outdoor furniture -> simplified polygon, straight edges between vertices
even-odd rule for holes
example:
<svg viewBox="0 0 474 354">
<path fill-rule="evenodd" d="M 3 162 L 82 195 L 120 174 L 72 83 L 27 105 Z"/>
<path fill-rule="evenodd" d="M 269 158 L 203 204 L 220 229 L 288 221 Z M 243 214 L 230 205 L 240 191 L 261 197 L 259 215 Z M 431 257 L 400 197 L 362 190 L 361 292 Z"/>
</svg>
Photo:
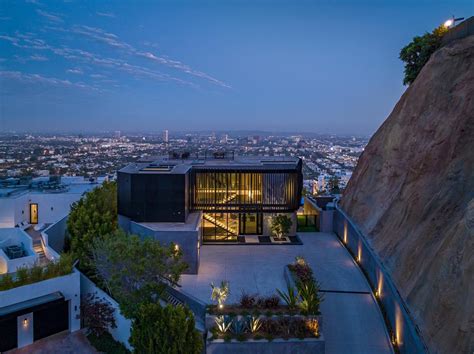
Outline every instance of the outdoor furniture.
<svg viewBox="0 0 474 354">
<path fill-rule="evenodd" d="M 3 249 L 6 254 L 10 259 L 14 259 L 23 257 L 25 253 L 23 248 L 20 246 L 16 245 L 12 245 L 4 248 Z"/>
</svg>

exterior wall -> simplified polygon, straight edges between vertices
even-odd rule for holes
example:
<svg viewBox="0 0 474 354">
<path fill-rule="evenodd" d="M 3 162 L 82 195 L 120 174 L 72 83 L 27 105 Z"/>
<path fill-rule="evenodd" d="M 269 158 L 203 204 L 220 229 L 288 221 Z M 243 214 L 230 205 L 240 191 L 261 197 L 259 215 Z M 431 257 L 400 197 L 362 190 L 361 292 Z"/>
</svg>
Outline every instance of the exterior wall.
<svg viewBox="0 0 474 354">
<path fill-rule="evenodd" d="M 0 228 L 9 228 L 13 227 L 19 223 L 23 221 L 29 220 L 29 207 L 27 204 L 27 194 L 26 194 L 15 197 L 0 198 Z"/>
<path fill-rule="evenodd" d="M 180 248 L 183 254 L 183 259 L 188 265 L 188 269 L 183 273 L 188 274 L 198 274 L 201 233 L 200 221 L 196 230 L 190 231 L 159 231 L 153 230 L 141 224 L 132 221 L 130 224 L 130 233 L 142 236 L 147 236 L 151 237 L 165 245 L 169 245 L 171 242 L 177 244 Z"/>
<path fill-rule="evenodd" d="M 46 244 L 54 250 L 55 252 L 60 253 L 63 251 L 64 243 L 64 239 L 66 234 L 67 226 L 67 222 L 68 216 L 65 216 L 47 228 L 41 233 Z"/>
<path fill-rule="evenodd" d="M 18 348 L 26 346 L 34 342 L 33 331 L 34 326 L 33 325 L 33 312 L 26 314 L 17 317 L 17 322 L 18 344 Z M 23 320 L 27 318 L 28 323 L 25 327 L 23 324 Z"/>
<path fill-rule="evenodd" d="M 401 354 L 410 353 L 428 353 L 427 348 L 422 339 L 420 332 L 414 323 L 413 319 L 405 302 L 399 293 L 389 274 L 385 269 L 384 265 L 370 245 L 365 236 L 351 219 L 337 206 L 334 212 L 334 231 L 341 241 L 358 261 L 359 265 L 364 272 L 369 283 L 374 290 L 378 292 L 378 299 L 384 311 Z"/>
<path fill-rule="evenodd" d="M 40 282 L 18 287 L 4 291 L 0 291 L 0 308 L 29 300 L 56 292 L 61 292 L 67 302 L 68 300 L 70 304 L 69 321 L 69 328 L 72 333 L 80 329 L 80 273 L 76 270 L 72 273 L 64 276 L 48 279 Z"/>
<path fill-rule="evenodd" d="M 187 195 L 186 182 L 187 176 L 183 174 L 133 174 L 118 172 L 118 214 L 129 217 L 132 221 L 143 222 L 185 222 L 187 215 L 186 205 Z"/>
<path fill-rule="evenodd" d="M 270 236 L 272 235 L 271 228 L 271 223 L 272 217 L 278 215 L 283 214 L 289 216 L 292 222 L 292 224 L 288 236 L 294 236 L 296 235 L 297 227 L 297 219 L 296 212 L 292 212 L 294 213 L 264 213 L 263 218 L 263 235 L 266 236 Z"/>
<path fill-rule="evenodd" d="M 34 265 L 38 257 L 34 251 L 31 237 L 22 230 L 18 228 L 7 228 L 5 229 L 0 229 L 0 274 L 16 272 L 17 269 L 21 267 L 28 267 Z M 14 259 L 9 259 L 2 249 L 3 248 L 10 245 L 21 244 L 23 244 L 27 256 Z"/>
<path fill-rule="evenodd" d="M 63 218 L 69 214 L 71 205 L 82 197 L 82 194 L 78 193 L 60 193 L 56 194 L 50 193 L 30 193 L 27 199 L 27 204 L 25 207 L 27 210 L 26 214 L 28 214 L 26 221 L 29 221 L 29 203 L 38 203 L 38 223 L 54 223 Z"/>
<path fill-rule="evenodd" d="M 81 294 L 85 296 L 90 293 L 94 294 L 95 293 L 98 298 L 103 299 L 110 303 L 114 310 L 114 315 L 116 323 L 117 328 L 110 328 L 109 331 L 113 338 L 118 341 L 124 344 L 129 350 L 133 349 L 130 345 L 128 341 L 130 336 L 131 326 L 131 320 L 124 317 L 121 313 L 119 308 L 119 304 L 111 297 L 106 293 L 95 285 L 91 280 L 81 273 L 80 276 L 80 286 Z"/>
</svg>

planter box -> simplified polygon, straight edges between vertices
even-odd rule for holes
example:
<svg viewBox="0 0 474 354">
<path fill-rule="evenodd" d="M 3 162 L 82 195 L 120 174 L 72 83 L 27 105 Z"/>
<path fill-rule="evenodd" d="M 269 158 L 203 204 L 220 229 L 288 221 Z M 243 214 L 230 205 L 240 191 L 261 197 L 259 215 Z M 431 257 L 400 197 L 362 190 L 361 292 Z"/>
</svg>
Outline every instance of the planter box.
<svg viewBox="0 0 474 354">
<path fill-rule="evenodd" d="M 307 338 L 303 339 L 293 338 L 288 339 L 276 338 L 270 341 L 266 339 L 262 339 L 258 340 L 250 339 L 246 341 L 239 341 L 235 339 L 226 342 L 224 339 L 215 339 L 211 341 L 212 333 L 208 330 L 214 326 L 217 315 L 206 314 L 205 322 L 207 331 L 206 348 L 206 353 L 221 354 L 237 353 L 242 354 L 250 353 L 269 354 L 291 354 L 298 353 L 325 354 L 325 341 L 323 333 L 323 325 L 322 316 L 282 315 L 267 316 L 263 315 L 257 316 L 262 319 L 271 318 L 292 317 L 296 318 L 317 319 L 319 323 L 319 338 Z M 236 316 L 240 318 L 245 316 Z"/>
<path fill-rule="evenodd" d="M 323 317 L 320 315 L 315 315 L 305 316 L 297 314 L 293 315 L 274 315 L 272 316 L 260 315 L 257 317 L 261 319 L 270 318 L 289 317 L 296 318 L 317 319 L 319 324 L 319 331 L 322 335 L 323 331 Z M 205 325 L 207 330 L 215 326 L 215 318 L 219 316 L 219 315 L 210 314 L 206 314 L 205 319 Z M 235 316 L 238 317 L 246 317 L 244 316 L 238 315 L 240 316 Z"/>
<path fill-rule="evenodd" d="M 233 339 L 230 341 L 226 342 L 222 339 L 217 339 L 212 341 L 206 340 L 206 354 L 227 354 L 231 353 L 248 354 L 252 354 L 256 353 L 263 354 L 292 354 L 297 353 L 320 354 L 325 354 L 325 341 L 322 333 L 319 338 L 293 339 L 276 339 L 269 341 L 265 339 L 255 340 L 240 341 Z M 208 333 L 208 340 L 212 334 Z"/>
</svg>

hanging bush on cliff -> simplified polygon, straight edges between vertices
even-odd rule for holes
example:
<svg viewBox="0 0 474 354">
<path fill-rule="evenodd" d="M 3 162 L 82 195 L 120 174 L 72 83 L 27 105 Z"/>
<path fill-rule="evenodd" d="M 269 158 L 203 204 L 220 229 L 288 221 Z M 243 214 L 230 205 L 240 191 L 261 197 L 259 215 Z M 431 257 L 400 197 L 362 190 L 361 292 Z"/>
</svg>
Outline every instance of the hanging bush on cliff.
<svg viewBox="0 0 474 354">
<path fill-rule="evenodd" d="M 422 36 L 417 36 L 407 45 L 401 49 L 399 57 L 405 64 L 404 74 L 405 73 L 403 84 L 408 85 L 414 81 L 423 67 L 429 59 L 432 54 L 440 47 L 442 38 L 447 31 L 446 26 L 441 26 L 436 28 L 430 33 L 426 33 Z"/>
</svg>

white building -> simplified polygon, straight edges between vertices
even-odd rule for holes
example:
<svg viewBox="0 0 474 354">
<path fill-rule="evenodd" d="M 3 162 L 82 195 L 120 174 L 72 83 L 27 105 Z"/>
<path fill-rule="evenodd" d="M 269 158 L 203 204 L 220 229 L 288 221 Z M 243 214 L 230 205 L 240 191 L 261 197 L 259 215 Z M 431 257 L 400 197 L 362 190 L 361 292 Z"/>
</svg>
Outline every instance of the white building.
<svg viewBox="0 0 474 354">
<path fill-rule="evenodd" d="M 82 177 L 62 177 L 59 182 L 53 179 L 39 177 L 25 183 L 19 179 L 10 179 L 0 182 L 0 228 L 11 228 L 23 222 L 31 224 L 50 224 L 59 220 L 68 214 L 73 203 L 81 198 L 83 194 L 99 185 L 104 180 L 90 182 Z"/>
</svg>

